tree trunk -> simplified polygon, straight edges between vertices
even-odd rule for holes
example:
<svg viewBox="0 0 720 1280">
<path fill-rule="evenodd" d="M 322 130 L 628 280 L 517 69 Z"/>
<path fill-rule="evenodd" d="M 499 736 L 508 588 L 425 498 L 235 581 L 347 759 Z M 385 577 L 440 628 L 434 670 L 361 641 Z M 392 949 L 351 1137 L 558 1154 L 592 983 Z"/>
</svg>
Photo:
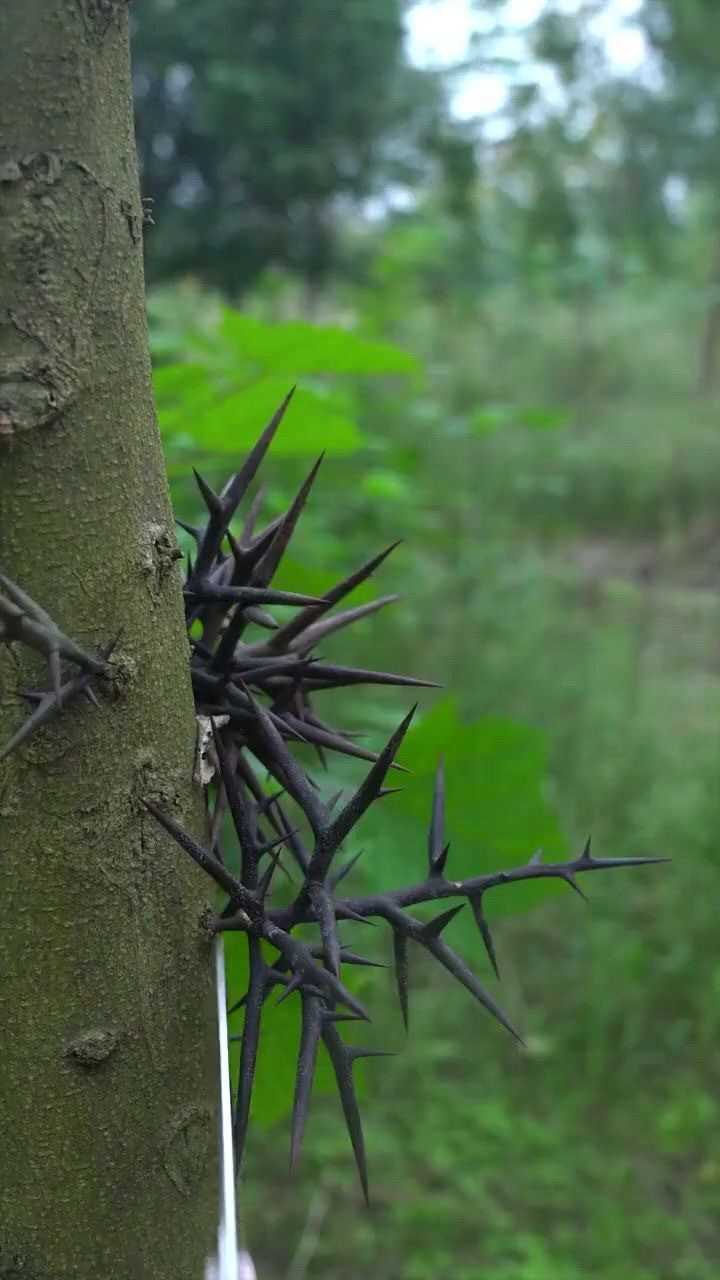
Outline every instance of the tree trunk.
<svg viewBox="0 0 720 1280">
<path fill-rule="evenodd" d="M 0 1280 L 100 1280 L 200 1280 L 216 1226 L 216 1068 L 210 946 L 201 922 L 207 895 L 204 878 L 140 808 L 141 797 L 153 797 L 199 834 L 203 821 L 202 795 L 193 781 L 195 729 L 172 519 L 151 394 L 142 276 L 142 220 L 132 125 L 126 4 L 118 0 L 3 0 L 0 37 L 0 556 L 1 567 L 53 616 L 65 633 L 91 652 L 123 628 L 110 683 L 97 681 L 100 709 L 78 700 L 0 765 L 0 1124 Z M 19 686 L 48 680 L 42 664 L 20 645 L 0 646 L 0 747 L 26 714 L 16 698 Z"/>
</svg>

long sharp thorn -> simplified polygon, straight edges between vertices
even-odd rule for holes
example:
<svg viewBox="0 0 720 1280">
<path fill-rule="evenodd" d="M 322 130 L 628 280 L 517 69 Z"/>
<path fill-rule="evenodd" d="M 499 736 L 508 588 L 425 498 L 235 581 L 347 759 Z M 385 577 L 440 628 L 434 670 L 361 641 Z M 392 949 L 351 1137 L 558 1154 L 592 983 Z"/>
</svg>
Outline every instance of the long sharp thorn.
<svg viewBox="0 0 720 1280">
<path fill-rule="evenodd" d="M 171 818 L 165 814 L 151 801 L 142 800 L 143 805 L 193 860 L 215 880 L 234 902 L 244 909 L 250 911 L 253 916 L 257 916 L 258 904 L 253 894 L 239 881 L 212 855 L 200 845 Z"/>
<path fill-rule="evenodd" d="M 321 454 L 303 483 L 276 533 L 270 546 L 261 559 L 256 563 L 252 578 L 252 585 L 267 585 L 272 578 L 288 545 L 308 498 L 318 471 L 325 454 Z"/>
<path fill-rule="evenodd" d="M 260 1024 L 265 992 L 265 968 L 259 939 L 248 936 L 249 964 L 249 985 L 245 1003 L 245 1019 L 243 1028 L 234 1123 L 234 1137 L 236 1172 L 241 1166 L 247 1132 L 260 1033 Z"/>
<path fill-rule="evenodd" d="M 229 754 L 214 719 L 211 719 L 215 749 L 220 767 L 224 790 L 240 847 L 243 884 L 252 889 L 256 888 L 259 853 L 251 818 L 250 806 L 244 794 L 241 782 L 237 774 L 237 758 Z"/>
<path fill-rule="evenodd" d="M 325 1020 L 322 1036 L 334 1069 L 340 1099 L 354 1154 L 365 1202 L 369 1205 L 368 1174 L 364 1140 L 361 1121 L 352 1074 L 352 1057 L 343 1043 L 335 1025 Z"/>
<path fill-rule="evenodd" d="M 465 904 L 462 903 L 457 906 L 451 908 L 443 912 L 422 926 L 423 935 L 427 939 L 439 938 L 441 934 L 453 919 L 463 908 Z"/>
<path fill-rule="evenodd" d="M 365 851 L 361 849 L 354 855 L 350 858 L 348 862 L 333 875 L 330 880 L 331 887 L 334 891 L 342 881 L 347 877 Z"/>
<path fill-rule="evenodd" d="M 351 625 L 355 622 L 369 616 L 390 604 L 396 602 L 399 597 L 395 594 L 385 596 L 314 623 L 310 623 L 303 631 L 299 637 L 290 643 L 290 649 L 314 647 L 323 639 L 339 630 Z"/>
<path fill-rule="evenodd" d="M 319 615 L 325 613 L 337 603 L 350 593 L 373 573 L 400 543 L 396 541 L 349 576 L 325 593 L 324 602 L 318 609 L 304 610 L 277 632 L 270 642 L 271 646 L 276 649 L 285 648 L 311 624 L 317 621 Z"/>
<path fill-rule="evenodd" d="M 363 957 L 352 951 L 342 946 L 341 951 L 341 962 L 353 965 L 365 967 L 374 967 L 387 968 L 388 966 L 383 962 L 373 960 Z"/>
<path fill-rule="evenodd" d="M 290 1171 L 294 1173 L 299 1158 L 308 1114 L 317 1057 L 317 1051 L 323 1028 L 322 1002 L 315 997 L 302 993 L 302 1026 L 297 1068 L 291 1127 Z"/>
<path fill-rule="evenodd" d="M 445 794 L 444 763 L 442 757 L 438 764 L 435 777 L 431 817 L 428 838 L 428 847 L 429 869 L 431 876 L 438 876 L 442 874 L 447 854 L 444 839 L 445 809 Z"/>
<path fill-rule="evenodd" d="M 438 688 L 437 682 L 377 670 L 349 667 L 323 662 L 317 659 L 308 673 L 308 684 L 322 692 L 322 686 L 329 688 L 351 687 L 361 684 L 369 684 L 416 688 Z"/>
<path fill-rule="evenodd" d="M 270 864 L 265 871 L 260 881 L 258 888 L 258 895 L 263 901 L 269 892 L 273 876 L 279 864 L 281 853 L 281 849 L 277 849 L 272 858 Z"/>
<path fill-rule="evenodd" d="M 522 1045 L 523 1041 L 502 1010 L 483 987 L 474 974 L 460 957 L 439 937 L 429 937 L 425 935 L 418 938 L 444 967 L 467 989 L 489 1013 L 496 1018 L 507 1031 Z"/>
<path fill-rule="evenodd" d="M 484 914 L 482 894 L 470 895 L 470 902 L 474 917 L 484 943 L 487 954 L 493 968 L 496 978 L 500 979 L 499 968 L 494 944 L 491 933 Z"/>
<path fill-rule="evenodd" d="M 408 729 L 417 708 L 413 707 L 395 731 L 361 785 L 334 821 L 320 833 L 317 849 L 311 862 L 311 873 L 326 872 L 333 855 L 341 843 L 377 797 L 389 769 Z"/>
<path fill-rule="evenodd" d="M 394 967 L 399 1001 L 406 1033 L 409 1027 L 409 1006 L 408 955 L 407 938 L 400 930 L 393 928 Z"/>
<path fill-rule="evenodd" d="M 235 509 L 255 477 L 295 392 L 294 385 L 285 397 L 237 473 L 230 479 L 224 488 L 221 496 L 224 505 L 229 512 Z"/>
<path fill-rule="evenodd" d="M 573 875 L 572 872 L 566 870 L 560 873 L 560 878 L 562 878 L 586 903 L 588 900 L 587 896 L 578 884 Z"/>
<path fill-rule="evenodd" d="M 304 980 L 299 974 L 295 974 L 288 983 L 285 990 L 276 1002 L 276 1007 L 282 1004 L 297 990 L 301 989 L 304 985 Z"/>
<path fill-rule="evenodd" d="M 200 538 L 200 530 L 196 527 L 188 523 L 177 517 L 174 519 L 178 525 L 198 542 Z"/>
<path fill-rule="evenodd" d="M 241 686 L 247 697 L 256 718 L 256 722 L 261 741 L 267 750 L 258 757 L 268 768 L 268 757 L 271 762 L 269 766 L 276 777 L 300 806 L 303 810 L 313 830 L 317 834 L 326 827 L 327 815 L 323 805 L 317 798 L 308 780 L 307 776 L 291 755 L 266 709 L 250 693 L 245 684 Z M 281 772 L 276 771 L 279 764 Z"/>
<path fill-rule="evenodd" d="M 193 474 L 208 511 L 211 517 L 219 517 L 222 513 L 222 503 L 219 497 L 194 467 Z"/>
<path fill-rule="evenodd" d="M 269 612 L 257 606 L 250 606 L 243 610 L 244 618 L 248 621 L 264 629 L 273 631 L 278 629 L 279 625 Z"/>
<path fill-rule="evenodd" d="M 238 549 L 244 548 L 251 542 L 258 516 L 265 498 L 265 487 L 261 486 L 256 493 L 251 503 L 244 521 Z"/>
</svg>

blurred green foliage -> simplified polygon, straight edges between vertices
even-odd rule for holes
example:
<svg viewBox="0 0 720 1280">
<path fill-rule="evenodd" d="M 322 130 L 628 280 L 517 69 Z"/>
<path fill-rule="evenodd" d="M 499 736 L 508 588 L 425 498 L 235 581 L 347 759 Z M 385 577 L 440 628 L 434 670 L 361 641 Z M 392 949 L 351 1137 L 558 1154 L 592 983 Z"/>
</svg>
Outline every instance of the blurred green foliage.
<svg viewBox="0 0 720 1280">
<path fill-rule="evenodd" d="M 436 136 L 454 136 L 438 77 L 408 64 L 403 39 L 404 0 L 368 0 L 345 8 L 340 21 L 334 0 L 305 0 L 301 5 L 279 0 L 206 0 L 200 7 L 192 0 L 148 0 L 132 14 L 136 126 L 143 190 L 160 229 L 150 233 L 149 267 L 154 280 L 189 271 L 230 292 L 245 288 L 271 263 L 297 271 L 314 290 L 338 261 L 336 208 L 352 209 L 391 182 L 415 185 L 428 168 L 427 151 Z"/>
<path fill-rule="evenodd" d="M 361 1213 L 337 1101 L 321 1093 L 314 1102 L 303 1169 L 289 1182 L 281 1102 L 295 1053 L 293 1010 L 282 1005 L 261 1110 L 279 1125 L 256 1133 L 243 1190 L 243 1210 L 262 1280 L 366 1280 L 481 1280 L 714 1280 L 720 1246 L 716 1210 L 720 1173 L 716 1148 L 720 1015 L 716 909 L 720 694 L 720 440 L 716 391 L 720 342 L 717 191 L 720 49 L 712 0 L 645 0 L 634 15 L 652 56 L 634 77 L 609 64 L 597 32 L 604 5 L 585 0 L 576 13 L 549 4 L 520 42 L 507 39 L 501 3 L 476 5 L 485 22 L 467 65 L 505 65 L 509 97 L 495 120 L 465 127 L 436 143 L 423 190 L 394 215 L 366 221 L 337 214 L 336 275 L 313 304 L 314 330 L 307 327 L 305 280 L 276 271 L 260 277 L 238 313 L 186 285 L 151 299 L 159 399 L 177 507 L 187 519 L 199 513 L 185 473 L 197 456 L 217 483 L 261 425 L 266 406 L 252 391 L 268 379 L 279 398 L 293 379 L 314 399 L 293 406 L 267 474 L 266 515 L 280 512 L 308 465 L 304 446 L 329 450 L 282 586 L 318 591 L 400 535 L 405 540 L 383 567 L 375 594 L 400 593 L 402 601 L 327 644 L 327 656 L 436 679 L 403 758 L 414 772 L 367 822 L 364 856 L 351 876 L 362 889 L 422 874 L 430 774 L 439 750 L 447 756 L 451 873 L 512 862 L 544 843 L 550 856 L 591 836 L 599 854 L 671 854 L 672 866 L 584 880 L 589 910 L 567 891 L 532 903 L 516 885 L 490 895 L 505 1005 L 526 1039 L 522 1052 L 418 956 L 411 971 L 411 1032 L 405 1043 L 390 979 L 369 978 L 373 1043 L 403 1051 L 365 1071 L 365 1111 L 373 1206 Z M 408 705 L 395 691 L 336 696 L 337 719 L 380 743 Z M 452 926 L 458 947 L 494 983 L 472 921 L 463 911 Z M 390 961 L 383 932 L 349 925 L 347 941 Z M 333 790 L 360 776 L 356 765 L 332 766 L 323 784 Z"/>
</svg>

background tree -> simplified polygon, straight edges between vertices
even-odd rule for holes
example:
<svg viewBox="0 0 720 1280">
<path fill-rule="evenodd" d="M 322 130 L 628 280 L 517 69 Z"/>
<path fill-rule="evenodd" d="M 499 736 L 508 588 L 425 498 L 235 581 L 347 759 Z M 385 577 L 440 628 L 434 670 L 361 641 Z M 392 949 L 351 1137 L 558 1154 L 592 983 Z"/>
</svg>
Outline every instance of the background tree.
<svg viewBox="0 0 720 1280">
<path fill-rule="evenodd" d="M 344 9 L 341 22 L 331 0 L 311 0 L 299 6 L 284 0 L 212 0 L 200 9 L 189 0 L 171 4 L 152 0 L 135 14 L 133 43 L 137 133 L 143 194 L 150 199 L 162 233 L 148 239 L 152 279 L 189 271 L 232 294 L 245 287 L 269 264 L 290 268 L 316 289 L 337 260 L 337 216 L 394 181 L 413 182 L 424 167 L 421 148 L 425 134 L 444 107 L 438 78 L 409 66 L 404 55 L 403 0 L 372 0 Z"/>
</svg>

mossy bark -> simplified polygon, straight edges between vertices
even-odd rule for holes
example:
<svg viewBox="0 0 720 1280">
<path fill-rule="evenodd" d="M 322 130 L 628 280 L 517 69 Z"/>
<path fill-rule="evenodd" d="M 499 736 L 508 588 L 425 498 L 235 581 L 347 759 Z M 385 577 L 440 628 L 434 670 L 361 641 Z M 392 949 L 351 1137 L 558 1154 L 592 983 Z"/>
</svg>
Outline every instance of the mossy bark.
<svg viewBox="0 0 720 1280">
<path fill-rule="evenodd" d="M 203 822 L 202 796 L 193 779 L 195 731 L 173 527 L 151 393 L 142 275 L 142 222 L 132 125 L 126 4 L 115 0 L 3 0 L 0 45 L 0 562 L 4 571 L 45 607 L 66 633 L 91 652 L 122 629 L 113 684 L 98 684 L 99 710 L 80 700 L 0 765 L 0 1280 L 99 1280 L 201 1280 L 216 1223 L 216 1078 L 212 970 L 202 919 L 207 893 L 204 879 L 139 806 L 142 796 L 151 796 L 198 832 Z M 21 646 L 0 646 L 0 744 L 26 714 L 16 695 L 22 685 L 47 679 L 42 663 Z"/>
</svg>

